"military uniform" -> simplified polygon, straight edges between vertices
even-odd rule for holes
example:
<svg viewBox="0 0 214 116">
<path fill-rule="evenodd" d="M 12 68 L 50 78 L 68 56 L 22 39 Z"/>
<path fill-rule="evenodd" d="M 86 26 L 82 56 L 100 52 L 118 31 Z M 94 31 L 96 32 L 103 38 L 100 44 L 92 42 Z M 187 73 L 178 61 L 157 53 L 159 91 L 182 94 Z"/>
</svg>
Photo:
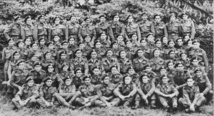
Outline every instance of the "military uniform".
<svg viewBox="0 0 214 116">
<path fill-rule="evenodd" d="M 58 88 L 61 83 L 63 83 L 63 80 L 61 79 L 59 74 L 52 72 L 54 73 L 47 73 L 46 77 L 42 79 L 44 80 L 48 78 L 49 78 L 53 81 L 52 86 Z"/>
<path fill-rule="evenodd" d="M 12 24 L 8 27 L 8 28 L 4 30 L 4 34 L 8 41 L 10 38 L 14 38 L 12 39 L 17 42 L 18 40 L 22 39 L 22 36 L 24 32 L 23 31 L 21 28 L 22 28 L 21 24 L 20 24 L 16 22 Z"/>
<path fill-rule="evenodd" d="M 171 94 L 179 91 L 177 91 L 177 90 L 172 83 L 169 83 L 165 84 L 161 84 L 157 85 L 156 89 L 165 94 Z M 172 98 L 168 98 L 158 95 L 159 100 L 161 104 L 162 105 L 166 108 L 169 107 L 168 102 L 171 102 L 173 107 L 173 108 L 177 107 L 178 103 L 177 105 L 177 96 L 175 96 Z"/>
<path fill-rule="evenodd" d="M 140 74 L 141 71 L 143 71 L 145 65 L 146 65 L 150 62 L 145 58 L 135 58 L 133 61 L 133 67 L 138 74 Z"/>
<path fill-rule="evenodd" d="M 46 107 L 50 107 L 44 102 L 48 101 L 46 102 L 50 102 L 49 103 L 54 101 L 54 94 L 58 92 L 56 88 L 56 87 L 51 86 L 49 87 L 45 84 L 43 84 L 40 88 L 39 90 L 40 98 L 37 99 L 37 102 L 41 105 L 39 106 Z"/>
<path fill-rule="evenodd" d="M 158 23 L 154 22 L 153 24 L 154 26 L 155 34 L 155 38 L 160 40 L 162 37 L 168 37 L 167 28 L 166 30 L 166 25 L 162 22 Z"/>
<path fill-rule="evenodd" d="M 32 70 L 28 73 L 34 77 L 34 80 L 35 84 L 41 84 L 43 79 L 46 75 L 46 72 L 44 70 L 40 70 L 38 73 L 36 70 Z"/>
<path fill-rule="evenodd" d="M 111 41 L 116 41 L 116 38 L 120 35 L 124 35 L 125 33 L 125 29 L 122 23 L 118 22 L 112 22 L 112 23 L 109 28 L 110 30 L 109 29 L 110 33 L 109 34 L 111 38 Z"/>
<path fill-rule="evenodd" d="M 133 34 L 137 33 L 138 39 L 141 39 L 141 35 L 140 30 L 138 24 L 132 23 L 130 23 L 126 25 L 125 30 L 126 39 L 128 40 L 131 39 L 132 35 L 135 35 Z"/>
<path fill-rule="evenodd" d="M 18 88 L 25 84 L 26 78 L 29 72 L 27 71 L 29 70 L 25 70 L 18 69 L 14 70 L 14 72 L 12 74 L 11 81 L 10 79 L 10 84 L 17 89 L 20 89 Z"/>
<path fill-rule="evenodd" d="M 38 40 L 43 37 L 47 40 L 48 38 L 48 34 L 49 30 L 48 32 L 49 29 L 46 25 L 42 23 L 39 23 L 35 25 L 33 34 L 34 36 L 34 40 Z"/>
<path fill-rule="evenodd" d="M 83 58 L 78 58 L 80 59 L 76 58 L 73 60 L 73 62 L 74 70 L 79 69 L 81 69 L 83 73 L 84 71 L 85 74 L 88 73 L 88 64 L 87 59 Z"/>
<path fill-rule="evenodd" d="M 113 66 L 117 66 L 115 67 L 119 68 L 118 60 L 114 57 L 108 58 L 106 57 L 102 59 L 102 65 L 104 69 L 103 69 L 106 73 L 110 72 L 110 68 Z"/>
<path fill-rule="evenodd" d="M 77 42 L 79 30 L 80 29 L 80 25 L 74 22 L 72 23 L 67 25 L 66 28 L 65 32 L 66 38 L 66 40 L 70 39 L 68 38 L 72 36 L 73 38 L 74 36 L 74 38 Z"/>
<path fill-rule="evenodd" d="M 28 25 L 29 24 L 24 24 L 22 27 L 24 34 L 23 32 L 22 39 L 27 39 L 25 38 L 32 37 L 34 40 L 33 36 L 34 26 Z"/>
<path fill-rule="evenodd" d="M 131 67 L 132 67 L 132 63 L 131 60 L 127 59 L 123 59 L 125 60 L 121 59 L 119 60 L 120 70 L 121 75 L 122 74 L 126 74 L 127 73 L 127 69 Z"/>
<path fill-rule="evenodd" d="M 194 39 L 195 33 L 195 29 L 193 21 L 190 19 L 186 20 L 182 20 L 181 23 L 181 27 L 183 36 L 187 35 L 187 34 L 191 35 L 191 38 Z"/>
<path fill-rule="evenodd" d="M 91 75 L 91 83 L 95 85 L 101 84 L 101 81 L 102 75 Z"/>
<path fill-rule="evenodd" d="M 83 79 L 82 81 L 83 76 L 79 77 L 76 76 L 72 77 L 74 85 L 75 85 L 77 89 L 83 84 Z"/>
<path fill-rule="evenodd" d="M 196 85 L 194 85 L 191 87 L 187 85 L 185 86 L 184 86 L 182 90 L 183 92 L 183 97 L 179 99 L 179 103 L 184 107 L 187 108 L 191 105 L 194 99 L 197 98 L 197 101 L 195 105 L 200 106 L 206 101 L 206 98 L 202 97 L 199 97 L 199 95 L 200 91 L 198 86 Z"/>
<path fill-rule="evenodd" d="M 165 65 L 163 64 L 165 64 L 163 59 L 159 57 L 155 57 L 151 59 L 150 62 L 151 68 L 152 68 L 154 72 L 158 73 L 161 67 Z"/>
<path fill-rule="evenodd" d="M 52 40 L 54 36 L 59 36 L 61 40 L 60 41 L 65 39 L 65 26 L 61 25 L 56 25 L 55 27 L 54 25 L 51 29 L 51 33 L 49 33 L 50 35 L 49 36 L 49 40 Z"/>
<path fill-rule="evenodd" d="M 101 60 L 97 59 L 90 59 L 88 62 L 89 72 L 92 73 L 92 69 L 95 67 L 100 68 L 98 69 L 102 69 L 102 64 Z"/>
<path fill-rule="evenodd" d="M 122 81 L 123 76 L 119 73 L 115 74 L 109 73 L 108 75 L 110 78 L 110 82 L 116 85 L 119 85 Z"/>
<path fill-rule="evenodd" d="M 110 25 L 106 22 L 101 22 L 97 24 L 96 29 L 97 36 L 98 36 L 99 38 L 104 31 L 107 35 L 109 32 L 109 27 Z"/>
<path fill-rule="evenodd" d="M 168 35 L 169 33 L 169 39 L 171 39 L 175 41 L 178 39 L 180 33 L 181 27 L 180 26 L 180 22 L 177 20 L 173 20 L 175 21 L 170 21 L 167 25 Z"/>
<path fill-rule="evenodd" d="M 12 101 L 16 108 L 21 108 L 23 105 L 21 104 L 20 103 L 21 100 L 22 102 L 27 100 L 27 103 L 25 105 L 30 106 L 31 106 L 31 103 L 36 103 L 36 98 L 39 97 L 38 87 L 39 86 L 35 84 L 31 87 L 30 87 L 26 84 L 25 83 L 22 87 L 21 91 L 20 89 L 19 92 L 14 96 L 16 97 L 12 99 Z M 34 99 L 29 99 L 29 98 L 33 98 Z"/>
<path fill-rule="evenodd" d="M 89 35 L 90 37 L 95 38 L 96 38 L 96 33 L 95 26 L 92 25 L 92 23 L 88 24 L 87 23 L 83 23 L 81 27 L 80 28 L 79 33 L 79 37 L 82 42 L 83 38 L 84 38 Z M 94 40 L 93 38 L 92 40 Z"/>
<path fill-rule="evenodd" d="M 149 33 L 154 33 L 154 28 L 151 21 L 145 20 L 147 21 L 143 21 L 139 23 L 140 33 L 141 31 L 141 36 L 145 38 Z"/>
</svg>

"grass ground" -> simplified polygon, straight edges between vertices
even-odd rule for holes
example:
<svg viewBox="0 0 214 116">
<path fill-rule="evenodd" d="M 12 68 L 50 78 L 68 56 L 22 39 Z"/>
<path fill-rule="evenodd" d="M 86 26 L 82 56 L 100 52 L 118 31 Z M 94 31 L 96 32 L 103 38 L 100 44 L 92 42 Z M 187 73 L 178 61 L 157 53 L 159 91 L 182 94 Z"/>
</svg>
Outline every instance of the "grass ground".
<svg viewBox="0 0 214 116">
<path fill-rule="evenodd" d="M 150 109 L 143 109 L 143 108 L 135 110 L 129 109 L 111 108 L 96 108 L 79 110 L 71 110 L 67 108 L 61 107 L 57 107 L 41 109 L 25 108 L 22 109 L 18 111 L 11 110 L 13 109 L 13 107 L 12 103 L 8 99 L 3 96 L 1 96 L 0 99 L 0 116 L 212 116 L 213 114 L 213 107 L 211 106 L 204 106 L 202 107 L 202 111 L 201 113 L 197 113 L 187 114 L 183 112 L 178 112 L 175 114 L 171 114 L 159 109 L 154 110 Z"/>
</svg>

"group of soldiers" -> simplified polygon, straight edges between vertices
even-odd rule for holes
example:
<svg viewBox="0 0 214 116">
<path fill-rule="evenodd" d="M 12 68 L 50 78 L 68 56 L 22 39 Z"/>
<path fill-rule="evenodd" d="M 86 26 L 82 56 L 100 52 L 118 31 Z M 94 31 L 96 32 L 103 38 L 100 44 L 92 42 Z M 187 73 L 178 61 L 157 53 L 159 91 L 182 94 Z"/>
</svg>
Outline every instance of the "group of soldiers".
<svg viewBox="0 0 214 116">
<path fill-rule="evenodd" d="M 112 107 L 116 106 L 129 107 L 136 109 L 146 106 L 153 108 L 159 107 L 163 108 L 167 111 L 175 111 L 179 108 L 183 109 L 187 112 L 192 112 L 199 111 L 201 106 L 211 101 L 213 93 L 211 83 L 207 75 L 209 70 L 207 54 L 200 46 L 200 42 L 195 37 L 195 25 L 187 14 L 182 14 L 182 18 L 179 18 L 176 13 L 172 12 L 167 23 L 162 22 L 162 15 L 156 15 L 150 20 L 147 13 L 142 14 L 141 21 L 137 23 L 132 15 L 127 17 L 126 23 L 121 23 L 119 14 L 114 15 L 111 20 L 106 20 L 106 15 L 100 15 L 99 20 L 96 24 L 92 23 L 92 18 L 86 17 L 81 24 L 74 15 L 65 20 L 57 16 L 50 20 L 45 16 L 41 15 L 34 19 L 28 16 L 22 22 L 20 16 L 14 17 L 12 24 L 5 29 L 4 35 L 7 39 L 8 45 L 2 50 L 2 59 L 5 63 L 4 68 L 4 81 L 3 83 L 5 95 L 13 94 L 12 102 L 17 109 L 24 107 L 40 106 L 41 107 L 50 107 L 58 105 L 62 105 L 73 109 L 77 107 L 81 108 L 98 106 L 99 107 Z"/>
</svg>

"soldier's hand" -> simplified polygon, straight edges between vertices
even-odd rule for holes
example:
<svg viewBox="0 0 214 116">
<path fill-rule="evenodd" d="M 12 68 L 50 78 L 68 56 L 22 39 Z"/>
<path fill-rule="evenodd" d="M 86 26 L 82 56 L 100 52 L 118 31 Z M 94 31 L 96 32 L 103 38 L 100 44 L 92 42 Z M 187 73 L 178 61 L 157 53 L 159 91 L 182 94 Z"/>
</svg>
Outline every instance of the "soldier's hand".
<svg viewBox="0 0 214 116">
<path fill-rule="evenodd" d="M 20 100 L 19 102 L 21 106 L 24 106 L 25 104 L 25 102 Z"/>
<path fill-rule="evenodd" d="M 125 100 L 125 96 L 120 96 L 121 100 L 124 101 Z"/>
<path fill-rule="evenodd" d="M 201 93 L 200 92 L 199 97 L 204 97 L 204 95 L 205 94 Z"/>
<path fill-rule="evenodd" d="M 190 109 L 191 111 L 195 111 L 195 109 L 194 105 L 190 105 Z"/>
<path fill-rule="evenodd" d="M 23 88 L 20 86 L 18 86 L 18 89 L 21 90 Z"/>
<path fill-rule="evenodd" d="M 111 107 L 111 104 L 110 103 L 106 103 L 107 107 Z"/>
</svg>

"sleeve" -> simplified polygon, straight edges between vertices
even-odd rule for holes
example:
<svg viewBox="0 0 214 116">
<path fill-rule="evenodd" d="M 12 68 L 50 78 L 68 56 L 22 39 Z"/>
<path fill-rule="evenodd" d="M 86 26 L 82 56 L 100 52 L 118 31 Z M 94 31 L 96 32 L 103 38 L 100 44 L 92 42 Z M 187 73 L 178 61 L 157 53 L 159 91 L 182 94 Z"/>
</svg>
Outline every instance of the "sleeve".
<svg viewBox="0 0 214 116">
<path fill-rule="evenodd" d="M 10 25 L 5 29 L 3 33 L 4 33 L 4 34 L 8 41 L 10 38 L 9 33 L 11 30 L 13 26 L 13 24 Z"/>
</svg>

